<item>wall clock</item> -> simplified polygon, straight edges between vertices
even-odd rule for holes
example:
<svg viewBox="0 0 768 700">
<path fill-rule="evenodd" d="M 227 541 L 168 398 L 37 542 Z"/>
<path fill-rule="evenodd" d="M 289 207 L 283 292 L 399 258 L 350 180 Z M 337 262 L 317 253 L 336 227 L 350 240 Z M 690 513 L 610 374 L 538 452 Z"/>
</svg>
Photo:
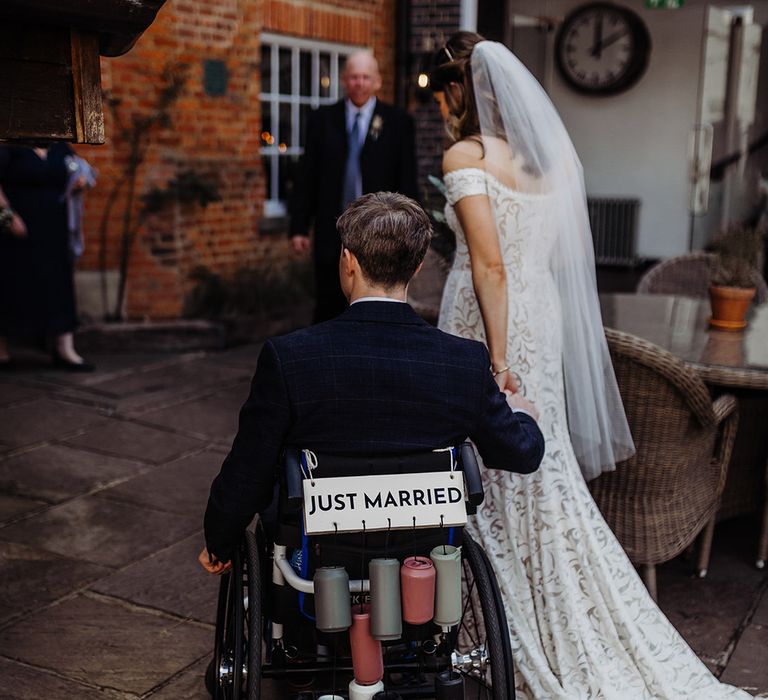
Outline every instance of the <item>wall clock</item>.
<svg viewBox="0 0 768 700">
<path fill-rule="evenodd" d="M 584 5 L 576 9 L 566 17 L 559 30 L 556 41 L 556 61 L 562 77 L 575 90 L 582 93 L 597 95 L 613 95 L 626 90 L 637 82 L 647 67 L 651 45 L 650 36 L 644 23 L 632 10 L 610 3 L 598 2 Z"/>
</svg>

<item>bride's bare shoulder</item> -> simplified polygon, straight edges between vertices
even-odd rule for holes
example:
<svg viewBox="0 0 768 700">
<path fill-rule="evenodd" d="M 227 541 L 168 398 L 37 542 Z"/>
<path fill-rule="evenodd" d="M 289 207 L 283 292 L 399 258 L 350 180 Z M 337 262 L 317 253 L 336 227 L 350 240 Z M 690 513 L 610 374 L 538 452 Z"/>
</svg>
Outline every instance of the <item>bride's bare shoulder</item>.
<svg viewBox="0 0 768 700">
<path fill-rule="evenodd" d="M 447 173 L 465 168 L 482 168 L 483 150 L 481 143 L 477 140 L 473 139 L 464 139 L 453 144 L 443 153 L 443 172 Z"/>
</svg>

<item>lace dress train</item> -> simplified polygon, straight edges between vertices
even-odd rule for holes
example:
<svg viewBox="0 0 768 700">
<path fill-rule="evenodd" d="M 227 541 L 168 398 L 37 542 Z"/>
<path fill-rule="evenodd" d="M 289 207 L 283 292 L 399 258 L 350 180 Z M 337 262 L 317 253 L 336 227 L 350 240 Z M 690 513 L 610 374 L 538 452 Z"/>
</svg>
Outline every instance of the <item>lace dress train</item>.
<svg viewBox="0 0 768 700">
<path fill-rule="evenodd" d="M 536 403 L 547 444 L 546 454 L 538 472 L 527 476 L 497 471 L 484 472 L 487 499 L 470 525 L 471 533 L 481 542 L 494 566 L 505 603 L 511 634 L 519 698 L 570 700 L 600 698 L 619 700 L 662 698 L 670 700 L 751 697 L 743 691 L 720 683 L 701 662 L 655 604 L 592 499 L 579 468 L 568 436 L 562 370 L 559 298 L 548 266 L 555 238 L 546 196 L 515 192 L 483 170 L 467 168 L 446 174 L 447 219 L 457 238 L 456 257 L 445 286 L 438 327 L 456 335 L 484 341 L 484 328 L 473 286 L 466 240 L 451 205 L 467 195 L 486 194 L 493 202 L 507 275 L 509 307 L 507 362 L 521 378 L 523 392 Z"/>
</svg>

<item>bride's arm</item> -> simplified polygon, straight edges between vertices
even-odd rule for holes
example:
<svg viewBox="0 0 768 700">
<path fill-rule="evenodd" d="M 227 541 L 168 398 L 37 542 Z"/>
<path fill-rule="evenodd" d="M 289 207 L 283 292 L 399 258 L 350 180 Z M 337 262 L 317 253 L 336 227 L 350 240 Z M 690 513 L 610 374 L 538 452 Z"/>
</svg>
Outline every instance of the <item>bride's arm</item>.
<svg viewBox="0 0 768 700">
<path fill-rule="evenodd" d="M 494 373 L 507 367 L 506 353 L 507 349 L 508 301 L 507 295 L 506 274 L 495 222 L 489 199 L 486 195 L 472 195 L 459 200 L 455 205 L 455 212 L 465 234 L 470 255 L 473 284 L 484 323 L 487 343 Z M 502 372 L 495 377 L 501 389 L 518 390 L 510 370 Z"/>
</svg>

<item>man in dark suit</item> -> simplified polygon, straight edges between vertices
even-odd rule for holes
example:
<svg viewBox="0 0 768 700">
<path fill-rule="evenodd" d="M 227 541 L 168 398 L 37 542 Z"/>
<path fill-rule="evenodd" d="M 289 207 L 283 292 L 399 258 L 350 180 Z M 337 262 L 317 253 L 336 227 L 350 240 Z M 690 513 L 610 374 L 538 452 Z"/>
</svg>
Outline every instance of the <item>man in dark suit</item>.
<svg viewBox="0 0 768 700">
<path fill-rule="evenodd" d="M 380 191 L 396 191 L 415 198 L 417 194 L 414 131 L 412 118 L 403 111 L 378 100 L 376 94 L 381 86 L 378 64 L 370 52 L 357 52 L 348 57 L 341 77 L 347 96 L 343 101 L 317 109 L 308 120 L 303 167 L 292 198 L 290 233 L 294 250 L 299 254 L 305 254 L 310 246 L 309 230 L 314 226 L 314 245 L 313 250 L 316 284 L 315 322 L 334 318 L 346 308 L 347 303 L 339 286 L 337 267 L 340 249 L 336 220 L 348 204 L 364 193 Z"/>
<path fill-rule="evenodd" d="M 414 200 L 394 193 L 374 193 L 356 200 L 339 219 L 342 248 L 339 264 L 341 286 L 352 305 L 338 318 L 266 342 L 260 355 L 248 399 L 241 410 L 239 428 L 231 450 L 212 485 L 205 517 L 206 548 L 200 555 L 200 563 L 213 574 L 225 571 L 235 545 L 255 513 L 267 508 L 272 498 L 280 454 L 289 445 L 324 453 L 353 455 L 392 454 L 431 450 L 459 444 L 470 437 L 487 467 L 527 474 L 537 469 L 543 455 L 544 439 L 536 423 L 536 408 L 521 395 L 503 395 L 491 374 L 489 353 L 483 344 L 444 333 L 423 321 L 405 301 L 407 284 L 423 260 L 432 233 L 429 218 Z"/>
</svg>

